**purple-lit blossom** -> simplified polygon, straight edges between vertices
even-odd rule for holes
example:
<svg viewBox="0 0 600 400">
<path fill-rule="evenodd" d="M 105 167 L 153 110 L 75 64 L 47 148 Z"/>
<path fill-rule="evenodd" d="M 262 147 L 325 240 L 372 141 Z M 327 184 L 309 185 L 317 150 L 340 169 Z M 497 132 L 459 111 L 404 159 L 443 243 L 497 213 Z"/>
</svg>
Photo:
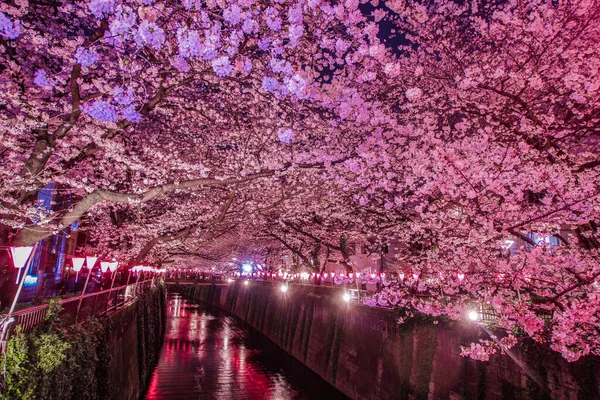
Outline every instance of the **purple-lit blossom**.
<svg viewBox="0 0 600 400">
<path fill-rule="evenodd" d="M 251 34 L 257 32 L 259 27 L 258 23 L 254 20 L 250 18 L 249 19 L 245 19 L 242 25 L 242 30 L 247 34 Z"/>
<path fill-rule="evenodd" d="M 300 25 L 303 23 L 303 19 L 302 8 L 299 4 L 294 7 L 290 8 L 288 11 L 288 22 L 292 25 Z"/>
<path fill-rule="evenodd" d="M 183 5 L 186 10 L 190 10 L 194 7 L 195 1 L 196 0 L 181 0 L 182 5 Z"/>
<path fill-rule="evenodd" d="M 273 7 L 268 7 L 265 12 L 265 17 L 267 26 L 273 31 L 278 31 L 281 29 L 282 21 L 277 10 Z"/>
<path fill-rule="evenodd" d="M 8 39 L 16 39 L 20 34 L 20 23 L 18 20 L 14 22 L 9 19 L 4 13 L 0 12 L 0 35 Z"/>
<path fill-rule="evenodd" d="M 273 57 L 270 61 L 270 65 L 274 72 L 279 73 L 291 74 L 293 69 L 291 63 L 288 61 L 280 59 L 274 58 Z"/>
<path fill-rule="evenodd" d="M 179 53 L 181 56 L 186 58 L 188 57 L 199 56 L 204 52 L 204 48 L 201 42 L 199 32 L 180 28 L 177 32 L 177 38 Z"/>
<path fill-rule="evenodd" d="M 114 89 L 113 98 L 118 105 L 126 106 L 132 104 L 134 100 L 134 92 L 133 88 L 129 88 L 126 90 L 121 87 L 115 87 Z"/>
<path fill-rule="evenodd" d="M 306 87 L 306 82 L 300 75 L 296 74 L 289 79 L 287 83 L 287 87 L 290 93 L 300 96 L 305 89 Z"/>
<path fill-rule="evenodd" d="M 290 41 L 291 45 L 295 47 L 296 46 L 299 39 L 303 36 L 304 32 L 304 27 L 301 25 L 290 25 L 289 28 L 288 34 Z"/>
<path fill-rule="evenodd" d="M 272 41 L 268 38 L 263 38 L 258 41 L 258 48 L 264 51 L 268 50 L 271 42 Z"/>
<path fill-rule="evenodd" d="M 39 69 L 35 72 L 34 77 L 34 84 L 42 88 L 45 88 L 51 86 L 49 81 L 48 80 L 46 72 L 44 69 Z"/>
<path fill-rule="evenodd" d="M 78 64 L 84 67 L 89 67 L 96 63 L 99 59 L 99 56 L 95 50 L 89 48 L 79 47 L 74 56 Z"/>
<path fill-rule="evenodd" d="M 109 27 L 110 32 L 112 36 L 117 36 L 129 34 L 131 30 L 134 26 L 136 22 L 137 17 L 135 11 L 130 7 L 121 5 L 117 6 L 114 19 L 110 22 Z"/>
<path fill-rule="evenodd" d="M 224 56 L 217 58 L 212 61 L 212 67 L 215 72 L 217 76 L 222 77 L 229 75 L 232 72 L 233 68 L 228 57 Z"/>
<path fill-rule="evenodd" d="M 183 72 L 187 72 L 191 69 L 185 58 L 180 55 L 176 55 L 169 60 L 170 61 L 170 65 L 177 69 L 178 71 Z"/>
<path fill-rule="evenodd" d="M 281 129 L 280 128 L 277 134 L 280 141 L 287 144 L 290 144 L 293 138 L 294 134 L 292 129 L 284 129 L 286 130 Z"/>
<path fill-rule="evenodd" d="M 223 18 L 228 22 L 233 25 L 238 25 L 241 20 L 241 14 L 242 10 L 241 9 L 237 4 L 233 4 L 233 5 L 227 8 L 223 11 Z"/>
<path fill-rule="evenodd" d="M 161 48 L 165 40 L 165 36 L 164 32 L 157 24 L 144 20 L 140 25 L 137 33 L 135 37 L 136 42 L 141 45 L 144 46 L 148 45 L 157 50 Z"/>
<path fill-rule="evenodd" d="M 114 106 L 110 103 L 106 101 L 102 100 L 96 100 L 90 105 L 85 105 L 81 106 L 82 111 L 87 114 L 91 117 L 95 119 L 107 122 L 117 122 L 117 114 Z"/>
<path fill-rule="evenodd" d="M 116 0 L 90 0 L 88 4 L 89 9 L 96 18 L 100 19 L 104 17 L 112 14 L 115 12 L 116 4 Z"/>
<path fill-rule="evenodd" d="M 202 58 L 206 61 L 210 61 L 216 58 L 217 54 L 216 47 L 215 49 L 214 45 L 210 44 L 211 45 L 206 45 L 204 51 Z"/>
<path fill-rule="evenodd" d="M 252 62 L 250 58 L 246 58 L 243 65 L 243 71 L 247 74 L 251 72 L 253 68 L 253 66 Z"/>
<path fill-rule="evenodd" d="M 133 123 L 137 123 L 141 120 L 142 116 L 141 114 L 136 111 L 134 103 L 129 105 L 120 110 L 119 114 L 128 121 Z"/>
<path fill-rule="evenodd" d="M 263 89 L 269 92 L 274 92 L 279 86 L 279 84 L 277 80 L 273 78 L 269 77 L 263 77 L 262 84 Z"/>
</svg>

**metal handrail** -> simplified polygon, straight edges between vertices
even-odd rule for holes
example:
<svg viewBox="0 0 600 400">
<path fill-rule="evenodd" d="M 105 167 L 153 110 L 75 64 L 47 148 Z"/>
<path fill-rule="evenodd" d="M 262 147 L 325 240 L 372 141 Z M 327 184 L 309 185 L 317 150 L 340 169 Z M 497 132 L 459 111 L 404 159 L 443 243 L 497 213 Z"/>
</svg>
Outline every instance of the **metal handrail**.
<svg viewBox="0 0 600 400">
<path fill-rule="evenodd" d="M 362 300 L 368 296 L 375 294 L 375 292 L 362 289 L 358 289 L 354 287 L 345 287 L 341 285 L 328 284 L 322 285 L 317 285 L 307 282 L 300 282 L 288 281 L 287 284 L 294 285 L 315 287 L 332 290 L 342 290 L 347 291 L 350 295 L 350 302 L 362 304 Z M 478 303 L 473 302 L 473 308 L 477 311 L 479 318 L 479 322 L 488 325 L 497 325 L 500 316 L 491 305 Z M 186 282 L 201 283 L 199 282 L 216 283 L 208 279 L 185 279 L 167 278 L 166 282 L 185 284 Z M 261 279 L 252 279 L 251 281 L 271 284 L 284 283 L 285 281 L 281 280 Z M 371 307 L 391 310 L 394 306 L 383 306 L 378 304 Z M 415 297 L 431 297 L 431 295 L 415 293 L 410 296 Z M 247 280 L 243 278 L 233 280 Z"/>
<path fill-rule="evenodd" d="M 58 301 L 62 308 L 62 313 L 69 315 L 74 316 L 77 321 L 91 315 L 101 315 L 124 306 L 134 300 L 138 295 L 147 291 L 155 286 L 156 279 L 152 278 L 134 283 L 79 296 L 75 296 Z M 4 326 L 13 323 L 13 326 L 20 325 L 24 333 L 30 332 L 44 321 L 47 313 L 49 304 L 41 304 L 43 305 L 34 306 L 13 312 L 10 321 L 7 320 L 7 314 L 0 315 L 0 330 L 7 328 Z M 78 316 L 76 307 L 81 300 L 84 306 Z"/>
</svg>

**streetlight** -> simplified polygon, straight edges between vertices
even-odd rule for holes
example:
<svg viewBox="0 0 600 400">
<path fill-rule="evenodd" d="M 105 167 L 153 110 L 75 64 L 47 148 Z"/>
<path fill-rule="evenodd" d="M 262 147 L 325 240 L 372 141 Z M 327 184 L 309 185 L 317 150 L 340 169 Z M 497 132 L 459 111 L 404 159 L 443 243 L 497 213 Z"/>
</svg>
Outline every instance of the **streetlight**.
<svg viewBox="0 0 600 400">
<path fill-rule="evenodd" d="M 479 318 L 479 313 L 477 311 L 473 310 L 470 310 L 467 315 L 469 319 L 473 321 L 477 321 Z"/>
<path fill-rule="evenodd" d="M 25 265 L 29 259 L 31 254 L 32 254 L 33 246 L 21 246 L 19 247 L 12 247 L 10 248 L 13 261 L 14 267 L 18 269 L 18 273 L 16 281 L 18 285 L 21 272 L 21 270 Z M 28 272 L 26 270 L 25 274 Z"/>
<path fill-rule="evenodd" d="M 282 284 L 280 288 L 281 292 L 286 293 L 288 289 L 288 285 L 286 284 Z"/>
<path fill-rule="evenodd" d="M 346 292 L 345 294 L 344 292 L 343 299 L 345 302 L 349 302 L 351 298 L 349 293 Z"/>
</svg>

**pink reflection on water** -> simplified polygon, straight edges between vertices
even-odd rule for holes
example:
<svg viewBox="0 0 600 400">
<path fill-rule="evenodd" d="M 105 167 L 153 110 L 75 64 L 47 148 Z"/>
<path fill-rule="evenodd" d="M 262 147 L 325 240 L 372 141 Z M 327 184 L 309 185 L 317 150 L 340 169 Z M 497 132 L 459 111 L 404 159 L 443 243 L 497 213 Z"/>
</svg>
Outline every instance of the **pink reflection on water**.
<svg viewBox="0 0 600 400">
<path fill-rule="evenodd" d="M 218 316 L 211 315 L 205 309 L 174 294 L 170 296 L 168 304 L 168 317 L 165 341 L 157 368 L 154 372 L 146 396 L 146 400 L 163 399 L 197 399 L 201 398 L 220 399 L 269 399 L 278 400 L 307 398 L 300 389 L 292 387 L 287 378 L 281 371 L 272 369 L 260 362 L 261 350 L 248 346 L 247 333 L 232 317 L 224 315 Z"/>
</svg>

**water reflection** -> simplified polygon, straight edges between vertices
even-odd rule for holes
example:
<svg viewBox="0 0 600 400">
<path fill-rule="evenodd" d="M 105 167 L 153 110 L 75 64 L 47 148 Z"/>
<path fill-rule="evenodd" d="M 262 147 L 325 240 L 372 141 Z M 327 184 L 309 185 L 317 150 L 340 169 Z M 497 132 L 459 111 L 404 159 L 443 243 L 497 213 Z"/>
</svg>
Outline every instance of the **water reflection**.
<svg viewBox="0 0 600 400">
<path fill-rule="evenodd" d="M 176 293 L 170 293 L 168 303 L 168 317 L 165 341 L 157 368 L 154 372 L 146 397 L 147 400 L 167 399 L 270 399 L 274 400 L 301 399 L 347 399 L 344 396 L 311 371 L 256 332 L 249 328 L 236 318 L 212 308 L 186 300 Z"/>
</svg>

